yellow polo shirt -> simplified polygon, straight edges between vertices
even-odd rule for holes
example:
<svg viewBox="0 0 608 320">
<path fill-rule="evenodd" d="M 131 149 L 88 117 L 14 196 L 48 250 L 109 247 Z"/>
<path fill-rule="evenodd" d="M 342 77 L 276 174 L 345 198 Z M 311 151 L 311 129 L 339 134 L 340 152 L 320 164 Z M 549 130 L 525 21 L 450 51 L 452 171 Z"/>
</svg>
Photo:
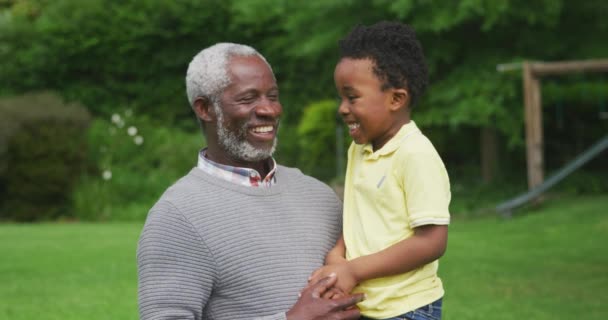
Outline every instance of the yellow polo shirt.
<svg viewBox="0 0 608 320">
<path fill-rule="evenodd" d="M 343 232 L 347 250 L 345 255 L 348 260 L 380 251 L 413 235 L 415 227 L 432 224 L 437 225 L 449 225 L 450 217 L 448 207 L 451 198 L 449 180 L 444 164 L 432 144 L 420 131 L 412 120 L 411 121 L 400 129 L 398 133 L 380 149 L 374 153 L 371 144 L 359 145 L 352 143 L 348 152 L 348 163 L 345 182 Z M 434 261 L 420 268 L 403 274 L 364 281 L 355 288 L 354 292 L 364 292 L 368 295 L 366 300 L 358 304 L 362 314 L 368 317 L 380 319 L 394 317 L 426 305 L 442 297 L 444 293 L 442 283 L 437 275 L 438 261 Z"/>
</svg>

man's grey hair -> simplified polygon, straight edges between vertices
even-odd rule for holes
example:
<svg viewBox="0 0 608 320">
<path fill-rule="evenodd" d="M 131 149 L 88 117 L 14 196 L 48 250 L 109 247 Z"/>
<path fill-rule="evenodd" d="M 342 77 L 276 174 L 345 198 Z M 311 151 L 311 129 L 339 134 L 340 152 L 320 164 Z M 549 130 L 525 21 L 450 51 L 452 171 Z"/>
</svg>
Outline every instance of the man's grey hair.
<svg viewBox="0 0 608 320">
<path fill-rule="evenodd" d="M 188 68 L 186 78 L 186 86 L 188 99 L 191 107 L 194 107 L 194 103 L 197 98 L 202 97 L 208 99 L 216 108 L 219 101 L 219 94 L 230 84 L 230 80 L 227 69 L 229 59 L 234 56 L 259 56 L 268 66 L 272 70 L 265 58 L 256 50 L 250 46 L 232 43 L 218 43 L 202 50 L 191 61 Z"/>
</svg>

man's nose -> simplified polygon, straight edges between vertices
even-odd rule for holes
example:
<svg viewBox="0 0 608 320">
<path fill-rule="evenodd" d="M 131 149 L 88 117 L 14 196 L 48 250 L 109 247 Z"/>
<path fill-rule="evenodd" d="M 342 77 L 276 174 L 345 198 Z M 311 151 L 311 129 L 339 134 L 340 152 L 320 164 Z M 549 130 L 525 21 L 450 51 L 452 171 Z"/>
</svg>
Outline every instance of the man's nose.
<svg viewBox="0 0 608 320">
<path fill-rule="evenodd" d="M 265 117 L 278 118 L 282 113 L 282 107 L 279 101 L 273 101 L 265 98 L 256 106 L 255 111 L 256 115 L 261 117 Z"/>
</svg>

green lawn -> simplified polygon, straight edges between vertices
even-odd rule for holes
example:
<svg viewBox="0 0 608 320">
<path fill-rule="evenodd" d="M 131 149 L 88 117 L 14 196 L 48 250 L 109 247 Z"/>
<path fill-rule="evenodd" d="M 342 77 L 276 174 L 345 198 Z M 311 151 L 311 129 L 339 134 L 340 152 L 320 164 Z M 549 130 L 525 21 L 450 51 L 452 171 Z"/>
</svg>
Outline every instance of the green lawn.
<svg viewBox="0 0 608 320">
<path fill-rule="evenodd" d="M 137 319 L 137 310 L 136 259 L 135 252 L 137 240 L 142 224 L 43 224 L 41 225 L 0 225 L 0 319 L 12 320 L 33 319 L 65 320 L 122 319 Z"/>
<path fill-rule="evenodd" d="M 446 288 L 445 305 L 445 319 L 608 319 L 608 196 L 596 196 L 553 200 L 545 204 L 543 208 L 528 211 L 509 220 L 497 219 L 482 219 L 462 221 L 454 220 L 450 228 L 448 251 L 440 263 L 440 272 Z"/>
<path fill-rule="evenodd" d="M 531 210 L 510 220 L 504 220 L 496 217 L 461 220 L 456 218 L 451 225 L 448 252 L 441 262 L 440 273 L 446 288 L 444 319 L 604 319 L 608 317 L 608 249 L 608 196 L 594 196 L 553 200 L 540 209 Z M 27 319 L 137 319 L 135 249 L 141 224 L 42 224 L 38 225 L 0 225 L 0 319 L 14 320 Z"/>
</svg>

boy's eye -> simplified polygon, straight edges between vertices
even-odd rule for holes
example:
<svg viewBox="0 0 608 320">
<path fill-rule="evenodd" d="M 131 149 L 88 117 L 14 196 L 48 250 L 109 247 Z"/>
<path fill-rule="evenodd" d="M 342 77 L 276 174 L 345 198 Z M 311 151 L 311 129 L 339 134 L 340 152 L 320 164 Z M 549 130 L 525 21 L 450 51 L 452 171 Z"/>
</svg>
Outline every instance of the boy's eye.
<svg viewBox="0 0 608 320">
<path fill-rule="evenodd" d="M 355 96 L 347 96 L 347 100 L 348 98 L 349 102 L 352 102 L 359 97 Z"/>
</svg>

